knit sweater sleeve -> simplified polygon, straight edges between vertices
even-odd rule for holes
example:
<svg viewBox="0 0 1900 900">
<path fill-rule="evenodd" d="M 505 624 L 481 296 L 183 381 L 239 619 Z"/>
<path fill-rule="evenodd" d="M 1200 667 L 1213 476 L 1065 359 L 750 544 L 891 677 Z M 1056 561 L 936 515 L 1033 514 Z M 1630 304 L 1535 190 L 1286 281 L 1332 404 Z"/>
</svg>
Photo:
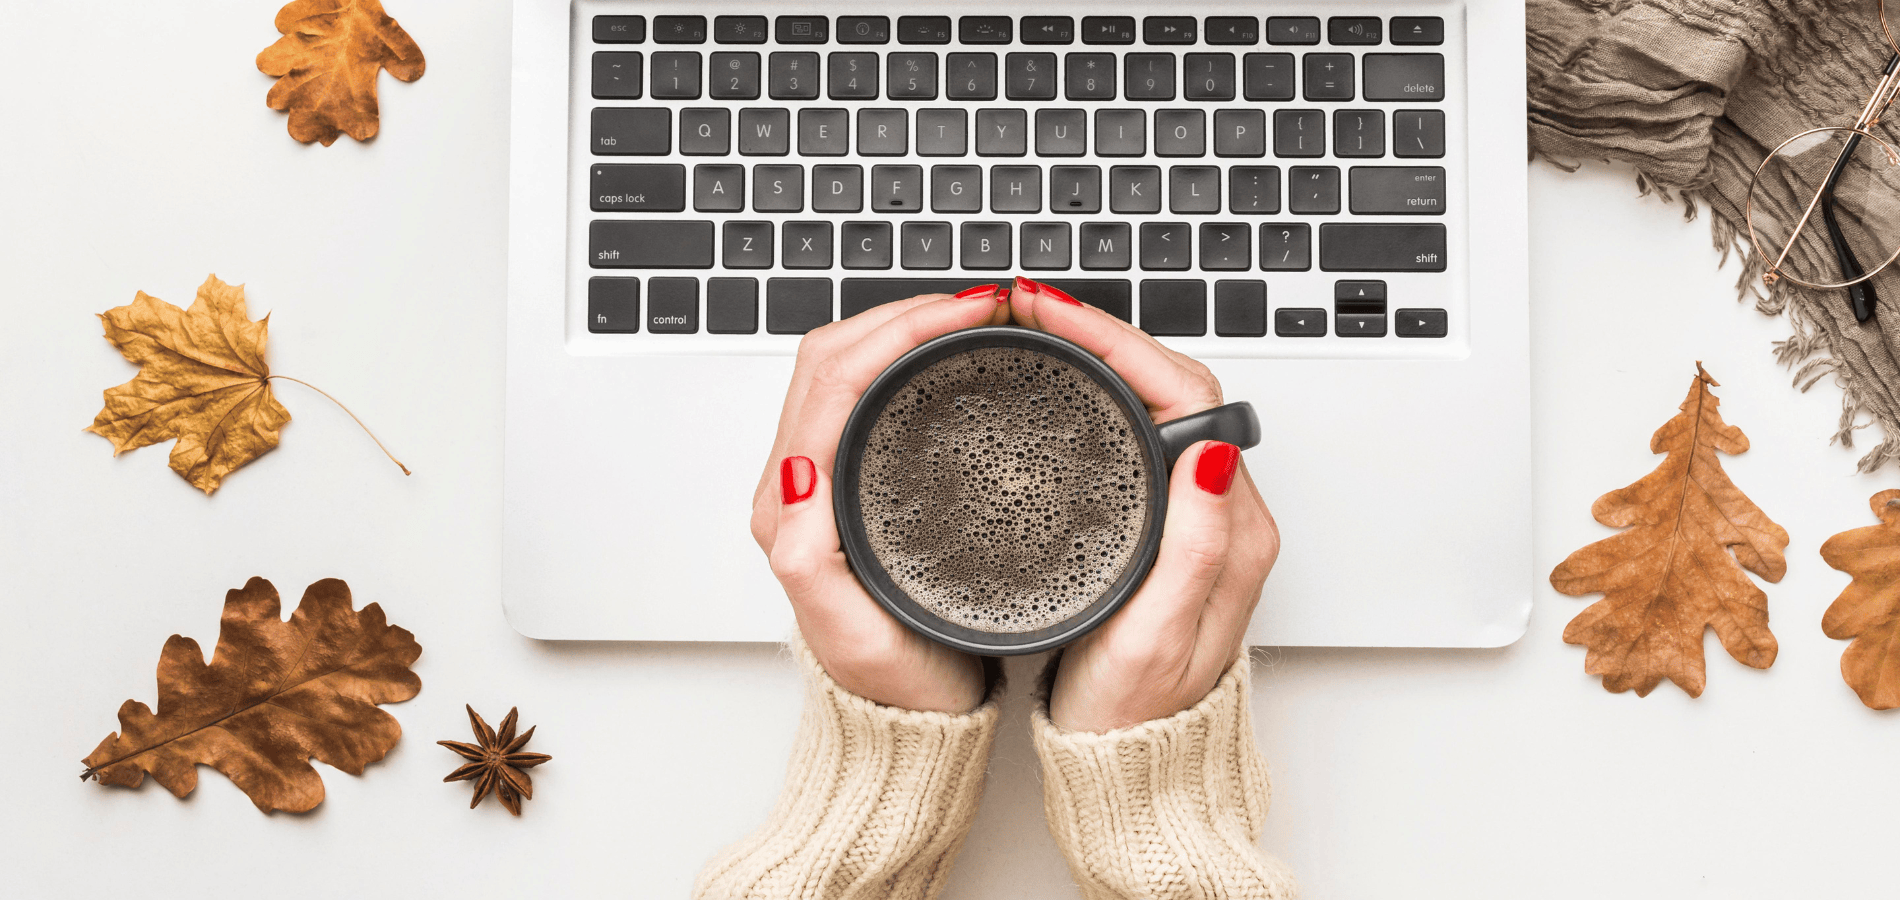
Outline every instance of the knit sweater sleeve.
<svg viewBox="0 0 1900 900">
<path fill-rule="evenodd" d="M 957 852 L 972 823 L 998 718 L 995 686 L 985 703 L 966 715 L 911 711 L 881 705 L 846 691 L 828 676 L 801 640 L 792 645 L 806 677 L 807 697 L 783 791 L 769 820 L 757 832 L 727 848 L 701 871 L 694 889 L 694 900 L 853 900 L 875 898 L 922 900 L 940 895 Z"/>
<path fill-rule="evenodd" d="M 1270 801 L 1268 769 L 1254 742 L 1250 709 L 1250 664 L 1244 653 L 1200 703 L 1171 717 L 1101 734 L 1065 731 L 1049 719 L 1045 692 L 1032 716 L 1033 740 L 1042 764 L 1045 809 L 1050 828 L 1086 900 L 1209 898 L 1216 900 L 1281 900 L 1295 896 L 1296 886 L 1286 865 L 1255 847 Z"/>
</svg>

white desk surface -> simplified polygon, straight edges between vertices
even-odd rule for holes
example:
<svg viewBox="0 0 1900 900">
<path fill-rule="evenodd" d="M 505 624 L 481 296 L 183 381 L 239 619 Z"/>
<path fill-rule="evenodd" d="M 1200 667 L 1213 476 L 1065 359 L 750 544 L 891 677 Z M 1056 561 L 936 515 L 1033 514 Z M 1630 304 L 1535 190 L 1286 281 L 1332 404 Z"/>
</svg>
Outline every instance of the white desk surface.
<svg viewBox="0 0 1900 900">
<path fill-rule="evenodd" d="M 252 58 L 274 39 L 272 2 L 171 4 L 98 1 L 14 5 L 0 43 L 0 269 L 7 283 L 0 343 L 0 605 L 8 628 L 0 685 L 10 799 L 0 830 L 9 896 L 679 897 L 704 858 L 760 821 L 778 788 L 801 697 L 793 668 L 768 645 L 536 644 L 510 631 L 498 607 L 508 3 L 389 0 L 428 55 L 428 75 L 411 86 L 382 79 L 383 138 L 325 148 L 293 144 Z M 1890 890 L 1900 717 L 1863 708 L 1837 675 L 1842 644 L 1820 634 L 1820 613 L 1848 580 L 1818 559 L 1826 536 L 1872 522 L 1865 499 L 1900 475 L 1855 476 L 1855 453 L 1828 446 L 1840 394 L 1827 384 L 1801 396 L 1769 354 L 1787 328 L 1735 303 L 1733 267 L 1717 273 L 1706 224 L 1636 196 L 1629 173 L 1595 168 L 1570 176 L 1539 165 L 1531 171 L 1539 573 L 1608 531 L 1587 515 L 1592 499 L 1649 471 L 1646 439 L 1682 398 L 1697 358 L 1722 382 L 1723 411 L 1755 448 L 1725 463 L 1739 484 L 1792 535 L 1787 578 L 1768 588 L 1781 657 L 1766 673 L 1736 664 L 1709 638 L 1708 691 L 1695 702 L 1667 684 L 1646 699 L 1605 693 L 1559 633 L 1584 603 L 1537 583 L 1530 633 L 1498 651 L 1284 650 L 1256 671 L 1256 726 L 1276 774 L 1276 802 L 1263 844 L 1291 861 L 1313 899 L 1871 896 Z M 73 778 L 128 696 L 152 702 L 158 649 L 173 632 L 215 642 L 222 593 L 254 574 L 271 578 L 292 604 L 310 580 L 337 575 L 421 639 L 421 696 L 393 707 L 407 738 L 363 778 L 323 769 L 328 798 L 314 814 L 262 816 L 223 776 L 207 770 L 185 803 L 156 788 L 106 790 Z M 134 373 L 101 338 L 93 315 L 146 291 L 182 306 L 208 271 L 247 285 L 254 313 L 271 312 L 273 371 L 305 378 L 347 401 L 418 473 L 403 479 L 334 406 L 292 384 L 280 391 L 294 418 L 279 450 L 236 474 L 208 501 L 166 469 L 166 445 L 112 459 L 106 441 L 83 432 L 106 389 Z M 1074 896 L 1044 825 L 1021 692 L 1008 705 L 984 803 L 947 896 L 960 899 Z M 466 786 L 439 783 L 457 761 L 434 740 L 465 737 L 464 701 L 496 717 L 518 704 L 552 763 L 536 771 L 537 795 L 519 821 L 491 803 L 469 812 Z"/>
</svg>

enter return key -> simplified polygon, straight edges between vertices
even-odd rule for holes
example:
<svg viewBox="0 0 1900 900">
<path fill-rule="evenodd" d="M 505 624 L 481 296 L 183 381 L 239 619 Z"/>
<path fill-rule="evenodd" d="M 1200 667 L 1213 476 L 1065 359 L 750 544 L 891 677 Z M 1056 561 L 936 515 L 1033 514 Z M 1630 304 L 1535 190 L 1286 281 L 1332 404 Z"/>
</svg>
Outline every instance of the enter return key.
<svg viewBox="0 0 1900 900">
<path fill-rule="evenodd" d="M 1375 167 L 1363 166 L 1350 169 L 1350 212 L 1359 214 L 1443 215 L 1446 204 L 1446 169 L 1438 167 Z"/>
</svg>

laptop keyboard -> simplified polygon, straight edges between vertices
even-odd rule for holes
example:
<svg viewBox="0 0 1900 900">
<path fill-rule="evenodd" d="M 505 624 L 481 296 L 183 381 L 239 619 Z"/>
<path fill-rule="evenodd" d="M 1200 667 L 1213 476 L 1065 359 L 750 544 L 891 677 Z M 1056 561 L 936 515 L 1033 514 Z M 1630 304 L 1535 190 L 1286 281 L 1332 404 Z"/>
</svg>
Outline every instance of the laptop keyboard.
<svg viewBox="0 0 1900 900">
<path fill-rule="evenodd" d="M 803 15 L 790 3 L 698 5 L 620 0 L 576 0 L 569 301 L 570 344 L 585 353 L 766 353 L 795 351 L 798 334 L 888 301 L 1024 276 L 1050 283 L 1193 354 L 1228 356 L 1450 356 L 1463 352 L 1464 310 L 1462 107 L 1457 7 L 1394 5 L 1391 14 L 1337 16 L 1240 2 L 1161 6 L 1157 15 L 1089 15 L 1098 5 L 960 3 L 956 15 L 901 14 L 909 7 L 869 6 L 848 15 Z"/>
</svg>

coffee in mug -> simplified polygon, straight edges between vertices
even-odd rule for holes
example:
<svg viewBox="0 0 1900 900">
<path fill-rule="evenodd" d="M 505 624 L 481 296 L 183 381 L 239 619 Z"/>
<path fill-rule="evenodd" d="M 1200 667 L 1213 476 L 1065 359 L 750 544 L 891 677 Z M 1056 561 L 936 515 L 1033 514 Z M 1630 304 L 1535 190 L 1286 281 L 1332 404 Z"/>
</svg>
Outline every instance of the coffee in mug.
<svg viewBox="0 0 1900 900">
<path fill-rule="evenodd" d="M 946 620 L 981 632 L 1022 633 L 1054 626 L 1080 613 L 1111 588 L 1132 560 L 1147 519 L 1149 465 L 1142 446 L 1113 396 L 1084 372 L 1056 357 L 1025 348 L 983 347 L 946 357 L 915 373 L 887 402 L 870 430 L 859 467 L 858 498 L 871 550 L 895 584 L 925 609 Z"/>
<path fill-rule="evenodd" d="M 1178 455 L 1198 440 L 1218 439 L 1246 448 L 1259 442 L 1259 423 L 1248 403 L 1233 403 L 1156 426 L 1134 390 L 1104 362 L 1070 341 L 1036 330 L 1012 326 L 987 326 L 946 334 L 911 350 L 879 375 L 860 398 L 840 436 L 831 494 L 842 547 L 860 583 L 885 610 L 916 632 L 959 650 L 989 655 L 1023 654 L 1062 646 L 1102 624 L 1140 587 L 1156 557 L 1166 513 L 1169 473 Z"/>
</svg>

